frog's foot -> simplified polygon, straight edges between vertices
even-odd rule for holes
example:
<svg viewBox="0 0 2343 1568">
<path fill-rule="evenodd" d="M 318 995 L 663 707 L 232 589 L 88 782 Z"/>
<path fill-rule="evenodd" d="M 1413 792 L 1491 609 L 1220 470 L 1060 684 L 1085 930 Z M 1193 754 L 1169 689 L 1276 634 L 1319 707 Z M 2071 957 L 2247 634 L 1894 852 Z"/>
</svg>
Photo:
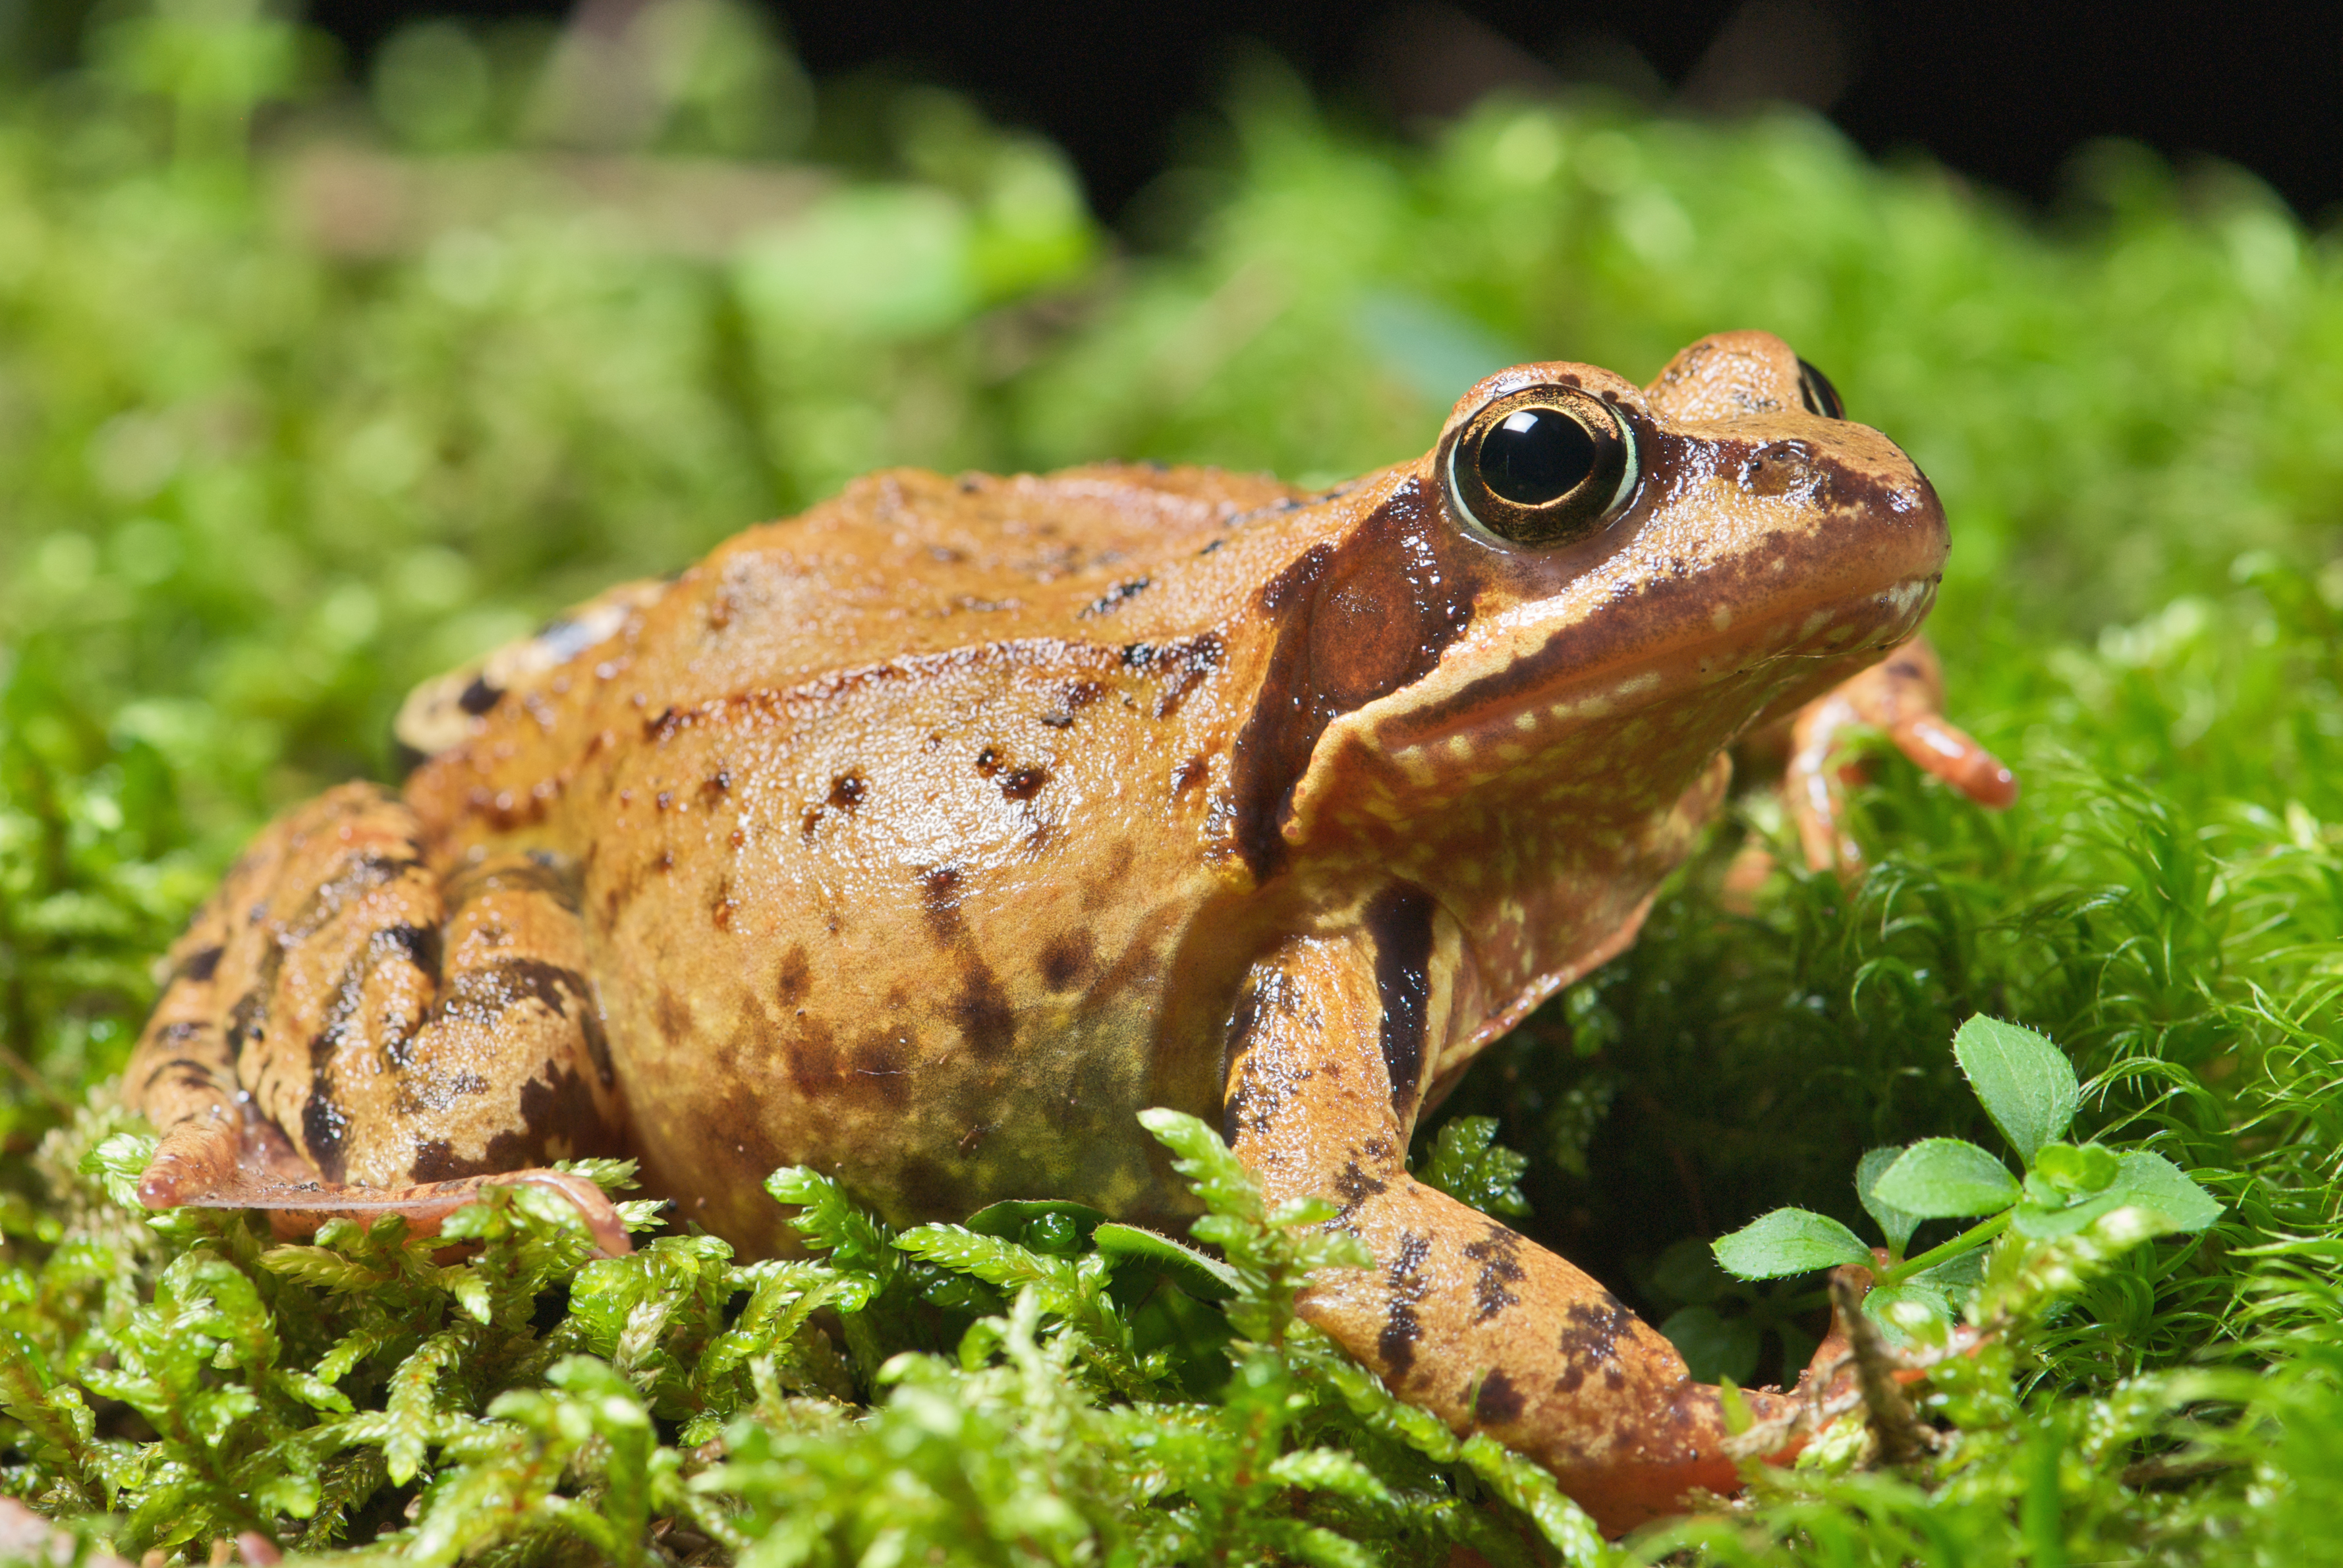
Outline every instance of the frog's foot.
<svg viewBox="0 0 2343 1568">
<path fill-rule="evenodd" d="M 574 1206 L 599 1250 L 610 1256 L 623 1255 L 632 1249 L 622 1218 L 602 1189 L 580 1175 L 548 1169 L 521 1170 L 394 1187 L 365 1187 L 318 1181 L 276 1128 L 255 1118 L 243 1126 L 228 1121 L 181 1123 L 166 1134 L 137 1184 L 137 1199 L 148 1210 L 190 1207 L 255 1210 L 266 1211 L 273 1232 L 281 1239 L 307 1238 L 329 1218 L 347 1218 L 363 1224 L 393 1213 L 403 1218 L 411 1235 L 436 1236 L 447 1218 L 492 1186 L 536 1186 L 551 1190 Z"/>
<path fill-rule="evenodd" d="M 1403 889 L 1365 922 L 1375 936 L 1350 943 L 1298 939 L 1258 963 L 1232 1026 L 1225 1119 L 1233 1150 L 1259 1179 L 1271 1203 L 1318 1193 L 1342 1204 L 1335 1223 L 1363 1240 L 1375 1261 L 1372 1270 L 1322 1271 L 1299 1302 L 1301 1311 L 1411 1402 L 1432 1411 L 1460 1432 L 1484 1431 L 1545 1464 L 1604 1531 L 1616 1533 L 1683 1509 L 1694 1490 L 1730 1493 L 1741 1484 L 1738 1461 L 1718 1389 L 1694 1382 L 1676 1350 L 1582 1271 L 1408 1174 L 1403 1163 L 1407 1131 L 1433 1064 L 1427 1042 L 1444 1039 L 1448 966 L 1421 964 L 1422 952 L 1458 940 L 1429 900 Z M 1806 1440 L 1807 1402 L 1792 1395 L 1753 1390 L 1743 1394 L 1751 1413 L 1777 1435 L 1756 1457 L 1786 1462 Z"/>
<path fill-rule="evenodd" d="M 1846 728 L 1860 725 L 1881 729 L 1913 762 L 1986 807 L 2001 809 L 2015 802 L 2018 787 L 2013 773 L 1997 758 L 1942 717 L 1941 665 L 1925 639 L 1916 637 L 1875 665 L 1798 710 L 1790 722 L 1790 754 L 1785 773 L 1784 795 L 1810 868 L 1852 873 L 1862 867 L 1861 850 L 1843 827 L 1845 786 L 1865 781 L 1859 765 L 1833 763 Z"/>
<path fill-rule="evenodd" d="M 332 790 L 265 829 L 173 950 L 173 975 L 126 1073 L 126 1096 L 164 1135 L 139 1187 L 141 1201 L 155 1209 L 188 1204 L 268 1209 L 280 1235 L 314 1228 L 325 1216 L 397 1213 L 429 1230 L 487 1185 L 517 1181 L 556 1188 L 575 1202 L 605 1251 L 626 1251 L 625 1230 L 602 1192 L 585 1179 L 538 1168 L 547 1159 L 619 1151 L 619 1111 L 572 897 L 558 867 L 525 855 L 480 861 L 443 879 L 427 867 L 417 823 L 402 801 L 370 785 Z"/>
</svg>

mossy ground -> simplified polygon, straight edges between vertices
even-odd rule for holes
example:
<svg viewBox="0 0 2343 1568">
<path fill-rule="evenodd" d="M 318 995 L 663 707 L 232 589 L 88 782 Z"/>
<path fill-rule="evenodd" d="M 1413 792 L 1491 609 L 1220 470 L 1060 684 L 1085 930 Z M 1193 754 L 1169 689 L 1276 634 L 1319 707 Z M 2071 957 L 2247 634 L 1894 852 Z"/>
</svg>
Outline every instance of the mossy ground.
<svg viewBox="0 0 2343 1568">
<path fill-rule="evenodd" d="M 1934 623 L 1958 717 L 2020 769 L 2025 799 L 1989 817 L 1883 758 L 1861 819 L 1873 869 L 1856 886 L 1784 872 L 1745 915 L 1709 896 L 1741 835 L 1778 830 L 1755 806 L 1670 887 L 1638 947 L 1497 1050 L 1457 1100 L 1530 1158 L 1526 1230 L 1589 1265 L 1656 1320 L 1694 1303 L 1741 1322 L 1716 1369 L 1765 1375 L 1813 1321 L 1704 1269 L 1701 1241 L 1790 1201 L 1861 1222 L 1849 1174 L 1864 1149 L 1937 1133 L 1993 1139 L 1951 1063 L 1952 1029 L 1976 1010 L 2030 1023 L 2070 1051 L 2087 1087 L 2078 1134 L 2164 1152 L 2227 1206 L 2217 1226 L 2037 1291 L 2028 1327 L 1930 1386 L 1948 1446 L 1917 1471 L 1805 1469 L 1623 1553 L 1840 1563 L 2324 1562 L 2343 1559 L 2343 1231 L 2335 1186 L 2343 1139 L 2343 256 L 2241 175 L 2092 150 L 2054 220 L 2024 216 L 1927 166 L 1875 167 L 1809 119 L 1684 125 L 1589 105 L 1490 105 L 1422 146 L 1332 128 L 1267 67 L 1237 86 L 1213 150 L 1147 198 L 1143 255 L 1099 232 L 1054 154 L 938 94 L 860 82 L 812 90 L 740 12 L 671 0 L 637 44 L 665 63 L 633 145 L 659 159 L 813 159 L 828 183 L 773 226 L 690 247 L 637 209 L 530 199 L 356 246 L 319 219 L 301 148 L 340 136 L 412 156 L 417 178 L 525 179 L 545 138 L 604 133 L 565 121 L 541 35 L 412 34 L 366 95 L 337 84 L 302 34 L 219 0 L 111 14 L 80 66 L 14 92 L 0 133 L 0 1035 L 16 1062 L 1 1092 L 0 1484 L 136 1552 L 256 1529 L 303 1548 L 511 1558 L 749 1553 L 761 1562 L 1442 1561 L 1460 1539 L 1494 1558 L 1600 1553 L 1530 1473 L 1413 1420 L 1279 1310 L 1297 1241 L 1224 1192 L 1229 1253 L 1259 1265 L 1225 1308 L 1207 1275 L 1103 1248 L 1078 1217 L 1036 1211 L 985 1242 L 939 1232 L 900 1251 L 836 1208 L 830 1264 L 741 1265 L 688 1236 L 607 1264 L 518 1199 L 480 1213 L 471 1261 L 346 1232 L 274 1250 L 242 1220 L 184 1214 L 150 1228 L 118 1200 L 141 1148 L 107 1094 L 152 994 L 150 960 L 267 811 L 354 772 L 388 776 L 387 717 L 408 685 L 621 577 L 661 570 L 884 462 L 1013 470 L 1113 456 L 1217 462 L 1322 482 L 1417 451 L 1473 376 L 1520 357 L 1580 357 L 1642 377 L 1703 331 L 1759 326 L 1787 337 L 1933 476 L 1956 544 Z"/>
</svg>

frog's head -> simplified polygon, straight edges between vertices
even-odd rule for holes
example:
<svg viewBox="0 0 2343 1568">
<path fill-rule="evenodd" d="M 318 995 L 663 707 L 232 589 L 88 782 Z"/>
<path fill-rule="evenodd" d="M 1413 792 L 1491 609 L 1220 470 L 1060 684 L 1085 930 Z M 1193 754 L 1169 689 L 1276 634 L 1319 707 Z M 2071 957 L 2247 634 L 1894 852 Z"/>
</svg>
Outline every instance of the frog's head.
<svg viewBox="0 0 2343 1568">
<path fill-rule="evenodd" d="M 1272 859 L 1307 842 L 1429 842 L 1464 855 L 1559 812 L 1614 836 L 1644 833 L 1702 780 L 1718 782 L 1715 757 L 1755 721 L 1817 695 L 1912 634 L 1931 603 L 1948 543 L 1940 502 L 1916 466 L 1885 436 L 1845 418 L 1829 382 L 1769 334 L 1713 336 L 1681 352 L 1648 388 L 1582 364 L 1527 364 L 1488 377 L 1458 402 L 1433 451 L 1345 494 L 1338 529 L 1262 595 L 1272 613 L 1291 603 L 1240 771 L 1285 758 L 1288 785 L 1276 804 Z"/>
</svg>

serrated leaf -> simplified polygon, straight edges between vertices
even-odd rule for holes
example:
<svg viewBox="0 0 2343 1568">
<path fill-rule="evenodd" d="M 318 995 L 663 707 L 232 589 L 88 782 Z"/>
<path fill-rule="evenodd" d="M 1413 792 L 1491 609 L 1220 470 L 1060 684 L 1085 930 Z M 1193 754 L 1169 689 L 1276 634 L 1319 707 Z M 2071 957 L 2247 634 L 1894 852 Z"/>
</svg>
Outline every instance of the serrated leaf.
<svg viewBox="0 0 2343 1568">
<path fill-rule="evenodd" d="M 1959 1027 L 1954 1040 L 1955 1056 L 1988 1115 L 2025 1161 L 2030 1162 L 2040 1146 L 2065 1134 L 2079 1108 L 2079 1084 L 2071 1061 L 2050 1040 L 2036 1031 L 1976 1014 Z"/>
<path fill-rule="evenodd" d="M 1739 1279 L 1756 1280 L 1786 1277 L 1847 1263 L 1869 1266 L 1875 1261 L 1871 1251 L 1852 1231 L 1837 1221 L 1803 1209 L 1783 1208 L 1770 1211 L 1712 1244 L 1719 1264 Z"/>
<path fill-rule="evenodd" d="M 2106 1193 L 2164 1217 L 2177 1231 L 2190 1232 L 2203 1231 L 2218 1219 L 2225 1206 L 2171 1161 L 2150 1151 L 2132 1151 L 2118 1156 L 2119 1171 Z"/>
<path fill-rule="evenodd" d="M 1879 1178 L 1874 1188 L 1880 1201 L 1924 1218 L 1966 1217 L 1997 1212 L 2016 1203 L 2022 1195 L 2018 1181 L 2001 1162 L 1982 1148 L 1960 1139 L 1926 1139 L 1910 1146 Z"/>
<path fill-rule="evenodd" d="M 1875 1189 L 1879 1177 L 1896 1163 L 1905 1151 L 1904 1145 L 1869 1150 L 1859 1160 L 1855 1181 L 1860 1202 L 1882 1231 L 1892 1252 L 1901 1256 L 1912 1234 L 1925 1217 L 1897 1208 L 1879 1198 Z"/>
<path fill-rule="evenodd" d="M 388 1474 L 394 1485 L 406 1485 L 422 1466 L 428 1441 L 437 1429 L 438 1376 L 460 1353 L 461 1342 L 454 1333 L 444 1332 L 425 1342 L 400 1364 L 389 1381 L 385 1412 L 387 1433 L 384 1445 Z"/>
<path fill-rule="evenodd" d="M 1239 1281 L 1235 1271 L 1218 1260 L 1151 1231 L 1116 1222 L 1106 1222 L 1094 1229 L 1091 1239 L 1098 1251 L 1115 1264 L 1132 1261 L 1151 1264 L 1172 1277 L 1187 1293 L 1207 1301 L 1224 1300 L 1236 1290 Z"/>
<path fill-rule="evenodd" d="M 1503 1446 L 1486 1432 L 1475 1432 L 1461 1445 L 1460 1456 L 1470 1469 L 1508 1504 L 1529 1518 L 1565 1564 L 1596 1564 L 1612 1560 L 1612 1554 L 1592 1519 L 1581 1506 L 1561 1493 L 1551 1473 L 1523 1455 Z"/>
</svg>

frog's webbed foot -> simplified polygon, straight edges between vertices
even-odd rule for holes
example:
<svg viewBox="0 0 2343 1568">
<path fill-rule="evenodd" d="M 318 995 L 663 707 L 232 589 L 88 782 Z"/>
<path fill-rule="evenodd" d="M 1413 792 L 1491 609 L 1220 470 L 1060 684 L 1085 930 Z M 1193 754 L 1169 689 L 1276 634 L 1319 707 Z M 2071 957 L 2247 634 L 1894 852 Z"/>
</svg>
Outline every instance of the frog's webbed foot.
<svg viewBox="0 0 2343 1568">
<path fill-rule="evenodd" d="M 1810 868 L 1855 874 L 1863 865 L 1860 849 L 1844 829 L 1846 788 L 1865 781 L 1860 764 L 1834 762 L 1848 727 L 1879 728 L 1917 766 L 1948 783 L 1982 806 L 1997 809 L 2013 804 L 2019 789 L 2013 772 L 1987 749 L 1942 717 L 1942 666 L 1925 638 L 1916 637 L 1873 666 L 1797 710 L 1786 722 L 1787 758 L 1783 775 L 1783 797 Z"/>
<path fill-rule="evenodd" d="M 1718 1389 L 1694 1382 L 1674 1347 L 1579 1269 L 1406 1172 L 1405 1140 L 1445 1028 L 1443 986 L 1411 991 L 1407 961 L 1382 962 L 1374 948 L 1450 941 L 1428 898 L 1392 900 L 1370 940 L 1296 940 L 1256 964 L 1232 1026 L 1225 1119 L 1231 1143 L 1274 1202 L 1319 1194 L 1343 1205 L 1335 1223 L 1363 1240 L 1375 1261 L 1372 1270 L 1321 1272 L 1300 1301 L 1301 1313 L 1379 1373 L 1395 1392 L 1463 1432 L 1484 1431 L 1544 1463 L 1606 1532 L 1618 1533 L 1683 1509 L 1694 1489 L 1730 1493 L 1741 1484 L 1738 1461 Z M 1767 1390 L 1745 1392 L 1750 1413 L 1779 1436 L 1757 1457 L 1784 1462 L 1806 1441 L 1807 1402 Z"/>
<path fill-rule="evenodd" d="M 309 1236 L 329 1218 L 348 1218 L 365 1223 L 391 1213 L 402 1216 L 411 1235 L 435 1236 L 447 1218 L 490 1186 L 527 1185 L 548 1188 L 573 1204 L 600 1251 L 620 1256 L 632 1249 L 621 1215 L 599 1187 L 582 1176 L 547 1168 L 505 1171 L 392 1187 L 365 1187 L 320 1181 L 305 1164 L 278 1130 L 249 1114 L 233 1119 L 180 1124 L 166 1133 L 136 1187 L 139 1201 L 151 1210 L 187 1207 L 254 1210 L 266 1212 L 273 1232 L 282 1240 Z"/>
<path fill-rule="evenodd" d="M 625 1230 L 608 1200 L 584 1178 L 538 1168 L 546 1159 L 618 1151 L 620 1115 L 572 899 L 557 869 L 523 855 L 486 860 L 444 880 L 425 865 L 417 823 L 403 802 L 370 785 L 338 789 L 272 824 L 242 858 L 173 950 L 173 975 L 126 1073 L 126 1096 L 163 1134 L 138 1191 L 149 1208 L 191 1205 L 267 1209 L 279 1234 L 301 1233 L 331 1215 L 399 1214 L 428 1231 L 486 1185 L 518 1182 L 553 1187 L 575 1203 L 605 1251 L 627 1251 Z"/>
</svg>

